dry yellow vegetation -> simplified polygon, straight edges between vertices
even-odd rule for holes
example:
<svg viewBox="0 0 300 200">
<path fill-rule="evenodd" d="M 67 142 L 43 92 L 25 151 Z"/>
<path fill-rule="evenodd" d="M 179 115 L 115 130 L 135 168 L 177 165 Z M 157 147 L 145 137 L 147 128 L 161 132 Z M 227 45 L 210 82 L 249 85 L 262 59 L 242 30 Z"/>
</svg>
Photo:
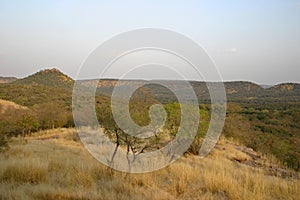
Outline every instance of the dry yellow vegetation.
<svg viewBox="0 0 300 200">
<path fill-rule="evenodd" d="M 8 101 L 0 99 L 0 114 L 6 114 L 4 113 L 8 110 L 28 110 L 28 108 L 15 103 L 11 101 Z"/>
<path fill-rule="evenodd" d="M 210 155 L 202 160 L 198 156 L 186 155 L 171 165 L 159 171 L 143 174 L 130 174 L 114 171 L 101 164 L 90 155 L 79 142 L 73 129 L 59 129 L 61 130 L 47 131 L 37 133 L 21 143 L 18 139 L 10 141 L 10 149 L 0 155 L 0 199 L 7 199 L 75 199 L 183 199 L 297 199 L 300 195 L 299 189 L 300 183 L 298 176 L 287 176 L 283 178 L 276 174 L 270 175 L 264 167 L 257 167 L 244 164 L 240 161 L 252 161 L 251 155 L 242 151 L 232 142 L 222 139 Z M 260 166 L 274 166 L 280 165 L 267 158 L 254 162 Z"/>
</svg>

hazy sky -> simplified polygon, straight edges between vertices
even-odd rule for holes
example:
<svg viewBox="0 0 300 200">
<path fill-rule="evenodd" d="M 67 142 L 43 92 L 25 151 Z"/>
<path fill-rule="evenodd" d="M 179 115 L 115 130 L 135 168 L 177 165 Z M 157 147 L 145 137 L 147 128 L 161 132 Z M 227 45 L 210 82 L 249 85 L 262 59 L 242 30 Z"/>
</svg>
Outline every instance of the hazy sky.
<svg viewBox="0 0 300 200">
<path fill-rule="evenodd" d="M 300 0 L 265 0 L 261 1 L 245 0 L 189 0 L 185 1 L 179 0 L 166 0 L 162 1 L 146 0 L 93 1 L 57 0 L 45 1 L 41 0 L 29 1 L 0 0 L 0 76 L 10 76 L 23 77 L 45 68 L 57 67 L 67 74 L 74 78 L 80 65 L 93 49 L 112 36 L 125 31 L 146 27 L 170 29 L 186 35 L 204 47 L 219 69 L 224 80 L 249 80 L 257 83 L 272 84 L 283 82 L 300 82 Z"/>
</svg>

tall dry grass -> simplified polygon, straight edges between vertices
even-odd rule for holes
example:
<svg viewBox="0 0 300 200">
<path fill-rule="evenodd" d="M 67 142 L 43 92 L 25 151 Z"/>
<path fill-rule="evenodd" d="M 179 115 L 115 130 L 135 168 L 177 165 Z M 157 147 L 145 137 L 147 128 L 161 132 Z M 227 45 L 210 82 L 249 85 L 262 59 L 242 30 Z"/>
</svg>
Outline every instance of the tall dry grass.
<svg viewBox="0 0 300 200">
<path fill-rule="evenodd" d="M 237 150 L 223 139 L 220 143 L 221 148 L 216 148 L 209 156 L 202 160 L 195 156 L 184 157 L 164 169 L 155 172 L 143 174 L 128 174 L 114 171 L 99 163 L 90 156 L 80 144 L 74 140 L 74 130 L 61 129 L 54 131 L 35 135 L 25 143 L 12 143 L 9 151 L 0 154 L 0 199 L 7 199 L 106 199 L 296 199 L 300 196 L 299 187 L 299 179 L 283 179 L 279 177 L 265 175 L 263 170 L 248 166 L 232 161 L 231 157 L 239 157 L 247 160 L 247 155 Z M 57 134 L 59 137 L 49 137 Z"/>
</svg>

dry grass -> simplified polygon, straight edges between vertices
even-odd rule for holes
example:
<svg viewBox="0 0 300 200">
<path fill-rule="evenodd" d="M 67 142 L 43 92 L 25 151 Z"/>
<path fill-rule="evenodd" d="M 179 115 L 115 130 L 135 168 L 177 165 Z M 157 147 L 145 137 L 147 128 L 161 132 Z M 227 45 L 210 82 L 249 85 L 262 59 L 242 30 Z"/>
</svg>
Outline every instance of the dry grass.
<svg viewBox="0 0 300 200">
<path fill-rule="evenodd" d="M 38 162 L 21 162 L 15 161 L 17 162 L 10 162 L 3 172 L 1 177 L 2 181 L 5 181 L 19 183 L 27 183 L 36 184 L 40 183 L 45 180 L 47 173 L 47 166 Z"/>
<path fill-rule="evenodd" d="M 8 110 L 28 110 L 28 108 L 15 103 L 11 101 L 8 101 L 0 99 L 0 114 L 6 114 L 4 113 Z"/>
<path fill-rule="evenodd" d="M 279 177 L 265 175 L 263 170 L 255 168 L 232 161 L 233 156 L 242 159 L 249 159 L 245 153 L 237 150 L 227 141 L 223 139 L 215 150 L 209 156 L 202 160 L 195 156 L 184 157 L 166 168 L 155 172 L 143 174 L 128 174 L 114 171 L 109 169 L 92 158 L 78 142 L 74 141 L 74 130 L 61 129 L 54 131 L 39 133 L 28 139 L 27 143 L 21 144 L 17 143 L 11 144 L 10 150 L 0 155 L 0 199 L 7 199 L 88 199 L 297 199 L 300 195 L 299 188 L 300 184 L 299 179 L 283 179 Z M 51 137 L 56 134 L 59 137 Z"/>
</svg>

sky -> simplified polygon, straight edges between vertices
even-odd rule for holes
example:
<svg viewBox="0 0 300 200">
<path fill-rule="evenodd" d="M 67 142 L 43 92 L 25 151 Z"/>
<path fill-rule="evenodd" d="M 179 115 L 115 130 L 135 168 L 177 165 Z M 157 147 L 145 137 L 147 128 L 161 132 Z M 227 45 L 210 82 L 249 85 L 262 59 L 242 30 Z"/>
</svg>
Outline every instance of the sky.
<svg viewBox="0 0 300 200">
<path fill-rule="evenodd" d="M 91 52 L 105 41 L 115 35 L 132 30 L 145 27 L 173 30 L 190 38 L 204 48 L 217 67 L 224 81 L 232 81 L 239 80 L 250 81 L 261 84 L 275 84 L 285 82 L 300 82 L 300 0 L 266 0 L 262 1 L 244 0 L 229 0 L 225 1 L 219 0 L 166 0 L 162 1 L 148 0 L 106 0 L 87 0 L 83 1 L 69 0 L 41 0 L 31 1 L 0 0 L 0 76 L 12 76 L 21 78 L 46 68 L 57 68 L 75 79 L 81 65 Z"/>
</svg>

